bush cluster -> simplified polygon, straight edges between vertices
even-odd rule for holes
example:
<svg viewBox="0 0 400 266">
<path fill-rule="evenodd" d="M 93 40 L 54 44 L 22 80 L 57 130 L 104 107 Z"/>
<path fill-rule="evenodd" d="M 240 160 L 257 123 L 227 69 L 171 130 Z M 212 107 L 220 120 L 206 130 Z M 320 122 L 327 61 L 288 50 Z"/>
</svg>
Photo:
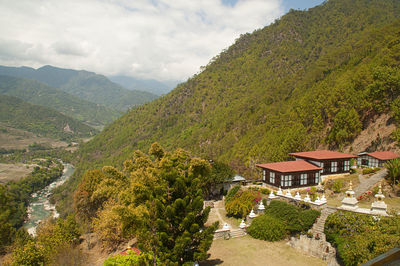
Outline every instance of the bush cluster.
<svg viewBox="0 0 400 266">
<path fill-rule="evenodd" d="M 271 241 L 279 240 L 290 234 L 294 234 L 302 232 L 307 232 L 312 226 L 321 213 L 319 211 L 311 209 L 306 209 L 281 201 L 272 201 L 265 211 L 265 214 L 254 219 L 248 229 L 248 233 L 255 238 Z"/>
<path fill-rule="evenodd" d="M 282 240 L 287 234 L 286 226 L 282 220 L 271 216 L 265 215 L 261 215 L 253 220 L 252 225 L 246 230 L 253 238 L 270 241 L 275 241 Z"/>
<path fill-rule="evenodd" d="M 362 170 L 362 174 L 365 175 L 377 172 L 378 171 L 382 168 L 378 167 L 374 167 L 372 168 L 365 168 Z"/>
<path fill-rule="evenodd" d="M 350 212 L 339 211 L 329 216 L 326 221 L 325 226 L 325 233 L 328 241 L 337 247 L 338 253 L 344 265 L 359 265 L 369 260 L 382 254 L 395 247 L 400 245 L 400 217 L 378 217 Z"/>
<path fill-rule="evenodd" d="M 250 213 L 251 209 L 253 209 L 257 202 L 261 200 L 260 193 L 257 191 L 250 190 L 247 190 L 243 191 L 239 191 L 232 197 L 227 198 L 226 202 L 225 203 L 225 207 L 227 214 L 227 215 L 236 217 L 241 218 L 245 217 Z"/>
</svg>

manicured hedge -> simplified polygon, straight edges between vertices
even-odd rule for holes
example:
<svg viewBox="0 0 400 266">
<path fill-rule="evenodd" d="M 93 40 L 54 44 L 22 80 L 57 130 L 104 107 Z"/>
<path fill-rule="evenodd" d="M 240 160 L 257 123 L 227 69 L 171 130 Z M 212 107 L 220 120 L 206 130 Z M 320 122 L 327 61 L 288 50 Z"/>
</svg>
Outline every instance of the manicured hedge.
<svg viewBox="0 0 400 266">
<path fill-rule="evenodd" d="M 253 238 L 270 241 L 275 241 L 282 240 L 287 235 L 287 231 L 286 226 L 282 220 L 271 216 L 266 215 L 262 215 L 255 218 L 247 229 L 247 231 Z"/>
<path fill-rule="evenodd" d="M 277 200 L 273 200 L 270 204 L 266 209 L 265 212 L 266 215 L 272 216 L 282 220 L 286 224 L 287 228 L 290 232 L 290 233 L 307 232 L 311 227 L 320 214 L 320 212 L 316 210 L 308 209 L 304 209 L 286 202 Z"/>
</svg>

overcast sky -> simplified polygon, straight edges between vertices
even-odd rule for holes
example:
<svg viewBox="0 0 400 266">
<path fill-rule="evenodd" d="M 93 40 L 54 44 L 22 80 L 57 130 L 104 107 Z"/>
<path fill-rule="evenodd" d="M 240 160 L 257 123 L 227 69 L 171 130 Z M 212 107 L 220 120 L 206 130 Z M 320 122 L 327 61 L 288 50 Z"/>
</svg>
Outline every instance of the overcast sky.
<svg viewBox="0 0 400 266">
<path fill-rule="evenodd" d="M 40 67 L 44 65 L 51 65 L 64 68 L 83 69 L 107 75 L 125 75 L 148 79 L 167 80 L 185 80 L 199 71 L 200 66 L 206 65 L 210 59 L 232 44 L 242 34 L 266 26 L 287 12 L 290 8 L 303 9 L 320 4 L 323 0 L 150 0 L 0 0 L 0 65 Z"/>
</svg>

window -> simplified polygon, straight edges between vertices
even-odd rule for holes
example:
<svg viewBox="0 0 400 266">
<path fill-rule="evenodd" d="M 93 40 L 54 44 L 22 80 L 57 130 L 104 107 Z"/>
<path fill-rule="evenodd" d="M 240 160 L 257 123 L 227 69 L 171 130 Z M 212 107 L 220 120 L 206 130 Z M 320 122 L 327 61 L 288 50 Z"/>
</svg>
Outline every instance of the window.
<svg viewBox="0 0 400 266">
<path fill-rule="evenodd" d="M 319 184 L 320 173 L 318 172 L 316 172 L 315 175 L 315 184 Z"/>
<path fill-rule="evenodd" d="M 344 171 L 349 171 L 350 169 L 350 161 L 345 161 L 344 164 Z"/>
<path fill-rule="evenodd" d="M 292 175 L 282 175 L 281 178 L 281 186 L 284 187 L 288 187 L 292 186 Z"/>
<path fill-rule="evenodd" d="M 300 179 L 300 185 L 306 185 L 307 183 L 307 174 L 301 174 Z"/>
<path fill-rule="evenodd" d="M 337 172 L 337 162 L 331 162 L 331 171 L 332 173 Z"/>
<path fill-rule="evenodd" d="M 320 167 L 322 168 L 322 172 L 321 173 L 325 172 L 324 171 L 324 164 L 325 163 L 321 162 Z"/>
<path fill-rule="evenodd" d="M 270 172 L 270 180 L 269 180 L 271 184 L 275 184 L 275 173 L 274 172 Z"/>
<path fill-rule="evenodd" d="M 263 181 L 267 180 L 266 179 L 266 170 L 263 170 L 262 177 Z"/>
</svg>

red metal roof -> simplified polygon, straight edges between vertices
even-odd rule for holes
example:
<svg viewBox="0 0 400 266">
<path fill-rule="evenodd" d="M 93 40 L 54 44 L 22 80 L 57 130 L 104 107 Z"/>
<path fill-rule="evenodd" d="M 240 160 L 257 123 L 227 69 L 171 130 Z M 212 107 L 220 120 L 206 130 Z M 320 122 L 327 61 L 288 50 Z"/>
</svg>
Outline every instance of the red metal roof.
<svg viewBox="0 0 400 266">
<path fill-rule="evenodd" d="M 292 155 L 296 157 L 319 160 L 336 159 L 345 159 L 356 158 L 357 156 L 351 154 L 347 154 L 334 151 L 324 150 L 319 150 L 315 151 L 299 152 L 293 153 L 289 153 L 289 155 Z"/>
<path fill-rule="evenodd" d="M 397 154 L 393 152 L 389 151 L 385 151 L 381 152 L 376 152 L 366 154 L 377 159 L 382 160 L 387 160 L 394 159 L 400 157 L 400 155 Z"/>
<path fill-rule="evenodd" d="M 315 170 L 319 170 L 323 169 L 314 165 L 303 160 L 298 160 L 300 161 L 288 161 L 272 163 L 262 164 L 257 164 L 256 166 L 284 173 L 291 172 L 298 172 Z"/>
</svg>

